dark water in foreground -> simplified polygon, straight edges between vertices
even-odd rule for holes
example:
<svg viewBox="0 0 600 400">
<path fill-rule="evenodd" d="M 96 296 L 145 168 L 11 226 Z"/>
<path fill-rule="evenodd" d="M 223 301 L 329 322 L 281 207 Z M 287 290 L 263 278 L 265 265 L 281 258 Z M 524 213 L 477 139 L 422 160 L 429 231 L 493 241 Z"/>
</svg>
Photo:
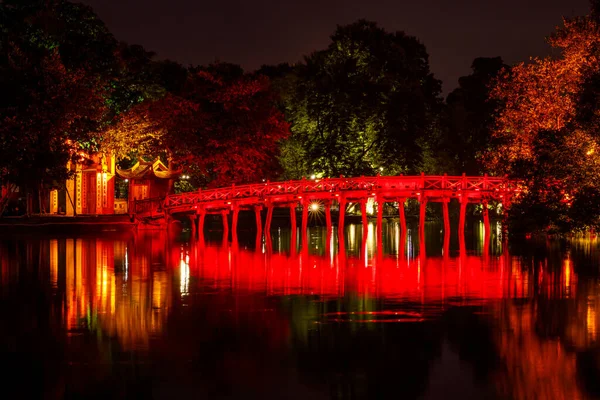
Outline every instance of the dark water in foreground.
<svg viewBox="0 0 600 400">
<path fill-rule="evenodd" d="M 495 234 L 487 246 L 477 225 L 464 242 L 443 243 L 437 226 L 429 226 L 424 247 L 413 234 L 402 238 L 395 223 L 385 224 L 381 246 L 377 246 L 373 225 L 364 237 L 360 226 L 348 226 L 343 253 L 339 248 L 335 234 L 329 238 L 323 229 L 311 228 L 308 250 L 290 245 L 290 231 L 273 230 L 271 244 L 240 237 L 238 244 L 223 243 L 215 233 L 202 242 L 170 237 L 165 233 L 142 233 L 129 237 L 35 237 L 0 240 L 0 398 L 244 398 L 320 399 L 337 398 L 470 399 L 583 399 L 600 397 L 600 357 L 598 309 L 600 305 L 600 242 L 597 238 L 500 243 Z M 405 253 L 399 244 L 406 240 Z"/>
</svg>

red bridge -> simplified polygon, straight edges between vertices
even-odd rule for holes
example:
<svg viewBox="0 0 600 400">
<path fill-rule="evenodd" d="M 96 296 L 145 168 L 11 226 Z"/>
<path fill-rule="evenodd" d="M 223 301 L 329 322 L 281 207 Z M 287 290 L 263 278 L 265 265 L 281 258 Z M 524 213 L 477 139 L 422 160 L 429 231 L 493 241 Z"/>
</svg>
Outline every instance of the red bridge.
<svg viewBox="0 0 600 400">
<path fill-rule="evenodd" d="M 368 198 L 374 198 L 377 203 L 378 233 L 380 231 L 383 209 L 382 204 L 386 202 L 399 202 L 399 215 L 402 231 L 406 233 L 406 222 L 403 203 L 410 198 L 419 200 L 420 206 L 420 231 L 424 232 L 425 212 L 427 202 L 439 202 L 443 204 L 443 209 L 445 232 L 449 232 L 448 202 L 456 198 L 460 204 L 460 217 L 459 232 L 464 233 L 466 206 L 469 202 L 483 204 L 483 217 L 487 233 L 489 231 L 488 202 L 492 200 L 502 202 L 504 209 L 509 205 L 512 197 L 518 190 L 516 182 L 506 178 L 482 176 L 427 176 L 423 174 L 419 176 L 387 176 L 344 178 L 307 179 L 236 186 L 170 195 L 166 197 L 162 208 L 168 214 L 187 214 L 191 216 L 193 224 L 202 232 L 205 214 L 223 214 L 224 229 L 228 230 L 227 215 L 233 211 L 232 228 L 234 235 L 237 229 L 238 214 L 240 210 L 254 210 L 256 214 L 257 228 L 262 232 L 261 210 L 266 207 L 268 211 L 264 230 L 269 231 L 274 207 L 285 207 L 290 209 L 291 224 L 294 232 L 296 225 L 295 211 L 299 204 L 302 208 L 302 232 L 306 232 L 309 208 L 316 209 L 324 209 L 327 227 L 331 228 L 331 217 L 330 212 L 332 205 L 339 207 L 339 232 L 343 232 L 345 211 L 347 203 L 360 203 L 364 227 L 367 221 L 366 207 Z M 195 222 L 193 216 L 198 217 Z"/>
</svg>

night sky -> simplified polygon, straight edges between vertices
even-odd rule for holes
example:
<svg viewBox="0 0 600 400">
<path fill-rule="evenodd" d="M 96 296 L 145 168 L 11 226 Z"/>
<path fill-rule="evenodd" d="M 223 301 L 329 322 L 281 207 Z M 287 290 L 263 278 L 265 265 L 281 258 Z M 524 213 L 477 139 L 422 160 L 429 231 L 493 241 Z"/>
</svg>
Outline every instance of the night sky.
<svg viewBox="0 0 600 400">
<path fill-rule="evenodd" d="M 234 1 L 228 0 L 84 0 L 83 3 L 91 5 L 117 38 L 132 44 L 139 44 L 157 53 L 159 58 L 168 58 L 184 64 L 206 64 L 216 60 L 240 64 L 247 70 L 253 70 L 264 64 L 301 61 L 303 55 L 326 47 L 337 24 L 349 24 L 360 18 L 372 19 L 388 31 L 402 30 L 418 38 L 425 44 L 430 55 L 430 65 L 437 78 L 443 80 L 446 93 L 457 86 L 458 77 L 469 74 L 472 60 L 479 56 L 501 56 L 509 64 L 527 60 L 532 56 L 545 56 L 551 51 L 543 39 L 561 22 L 562 16 L 584 15 L 588 12 L 588 0 L 433 0 L 394 1 L 390 0 L 313 0 L 297 1 L 275 0 Z"/>
</svg>

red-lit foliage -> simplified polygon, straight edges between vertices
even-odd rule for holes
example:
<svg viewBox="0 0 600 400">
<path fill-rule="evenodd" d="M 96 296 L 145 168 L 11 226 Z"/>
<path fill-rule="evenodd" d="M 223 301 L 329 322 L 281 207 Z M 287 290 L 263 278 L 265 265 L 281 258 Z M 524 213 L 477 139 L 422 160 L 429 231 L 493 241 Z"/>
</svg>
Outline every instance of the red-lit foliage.
<svg viewBox="0 0 600 400">
<path fill-rule="evenodd" d="M 20 185 L 26 190 L 43 183 L 50 184 L 68 177 L 67 163 L 79 150 L 92 148 L 98 139 L 98 126 L 107 110 L 103 97 L 106 93 L 98 80 L 88 74 L 82 69 L 68 71 L 57 51 L 51 52 L 42 58 L 39 64 L 32 63 L 18 47 L 11 50 L 11 71 L 6 71 L 7 77 L 21 82 L 19 89 L 12 93 L 11 104 L 0 108 L 0 181 L 8 181 Z"/>
<path fill-rule="evenodd" d="M 120 157 L 134 153 L 138 156 L 156 154 L 166 151 L 179 166 L 195 172 L 198 183 L 219 186 L 262 180 L 274 176 L 277 166 L 278 141 L 288 136 L 288 126 L 283 116 L 276 108 L 269 81 L 266 77 L 252 77 L 245 75 L 226 79 L 213 72 L 202 70 L 191 75 L 181 93 L 173 94 L 152 102 L 146 102 L 134 107 L 122 117 L 120 123 L 107 132 L 105 144 L 107 148 L 117 152 Z"/>
<path fill-rule="evenodd" d="M 559 131 L 574 122 L 578 97 L 583 82 L 592 71 L 598 68 L 597 48 L 600 44 L 600 30 L 596 23 L 586 17 L 572 20 L 565 20 L 564 24 L 549 40 L 550 44 L 561 51 L 561 57 L 557 58 L 534 59 L 529 63 L 518 64 L 505 73 L 496 83 L 491 92 L 492 98 L 500 102 L 502 106 L 497 113 L 496 128 L 493 134 L 496 140 L 500 141 L 501 145 L 488 155 L 493 169 L 504 172 L 513 172 L 516 163 L 535 160 L 534 142 L 540 132 L 549 131 Z M 572 146 L 582 145 L 585 139 L 583 138 L 576 143 L 571 143 Z M 570 127 L 570 131 L 575 131 L 577 127 Z"/>
<path fill-rule="evenodd" d="M 529 230 L 551 230 L 568 231 L 597 225 L 600 220 L 600 214 L 584 205 L 597 196 L 600 171 L 600 152 L 598 152 L 597 129 L 582 117 L 582 95 L 590 86 L 590 80 L 600 72 L 600 27 L 590 16 L 565 21 L 549 39 L 549 43 L 560 51 L 560 56 L 556 58 L 533 59 L 530 63 L 517 65 L 500 77 L 491 91 L 491 97 L 501 105 L 497 112 L 494 134 L 495 145 L 486 155 L 489 167 L 497 174 L 509 174 L 523 180 L 528 188 L 513 211 L 513 228 Z"/>
</svg>

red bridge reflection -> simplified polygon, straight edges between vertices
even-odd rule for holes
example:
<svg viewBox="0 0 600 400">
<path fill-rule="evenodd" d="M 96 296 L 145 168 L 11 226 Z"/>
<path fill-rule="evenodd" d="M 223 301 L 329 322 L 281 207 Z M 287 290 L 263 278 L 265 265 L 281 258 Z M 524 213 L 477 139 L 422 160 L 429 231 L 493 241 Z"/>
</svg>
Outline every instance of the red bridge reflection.
<svg viewBox="0 0 600 400">
<path fill-rule="evenodd" d="M 500 255 L 472 255 L 461 246 L 456 257 L 446 250 L 440 257 L 427 257 L 424 252 L 392 255 L 371 248 L 369 236 L 360 244 L 348 242 L 347 247 L 359 248 L 358 253 L 350 256 L 341 247 L 317 245 L 328 249 L 317 255 L 316 243 L 299 251 L 274 251 L 267 242 L 255 249 L 247 249 L 235 242 L 222 244 L 199 241 L 176 243 L 164 231 L 123 239 L 92 238 L 69 238 L 7 242 L 0 245 L 0 300 L 24 280 L 35 278 L 48 283 L 58 310 L 55 315 L 69 340 L 69 357 L 85 366 L 96 361 L 113 350 L 108 345 L 94 354 L 83 332 L 93 332 L 94 337 L 116 339 L 124 350 L 152 349 L 168 359 L 187 360 L 192 346 L 211 349 L 226 324 L 236 339 L 240 331 L 263 339 L 278 354 L 288 352 L 291 346 L 310 348 L 309 331 L 319 330 L 324 337 L 332 326 L 346 328 L 345 323 L 387 329 L 390 323 L 433 320 L 453 306 L 488 304 L 479 308 L 498 324 L 491 345 L 504 366 L 494 377 L 499 392 L 508 398 L 584 398 L 577 384 L 576 353 L 595 348 L 600 322 L 596 315 L 600 300 L 597 282 L 579 282 L 568 251 L 557 259 L 513 257 L 506 251 Z M 240 359 L 253 354 L 249 351 L 223 364 L 223 371 L 235 370 Z M 546 336 L 540 335 L 540 326 L 550 329 Z M 551 304 L 547 299 L 562 299 Z M 38 262 L 41 268 L 32 268 Z"/>
<path fill-rule="evenodd" d="M 323 256 L 308 251 L 274 252 L 266 245 L 262 250 L 246 249 L 235 243 L 224 245 L 196 241 L 178 244 L 168 240 L 165 232 L 157 232 L 128 241 L 104 239 L 57 239 L 43 242 L 41 252 L 48 261 L 47 277 L 53 287 L 66 293 L 65 315 L 68 328 L 75 328 L 92 315 L 98 317 L 108 331 L 139 337 L 160 332 L 173 302 L 184 301 L 189 294 L 207 291 L 238 294 L 257 294 L 263 296 L 318 296 L 322 301 L 353 296 L 381 299 L 385 304 L 434 304 L 438 306 L 475 303 L 501 298 L 530 298 L 535 295 L 556 298 L 574 297 L 577 280 L 569 259 L 564 260 L 560 269 L 524 268 L 519 258 L 513 258 L 506 252 L 497 256 L 480 256 L 468 254 L 462 247 L 458 256 L 428 257 L 422 253 L 415 258 L 402 255 L 381 255 L 381 251 L 371 252 L 364 243 L 357 256 L 347 256 L 342 249 L 328 248 Z M 19 276 L 16 264 L 32 262 L 7 258 L 7 252 L 2 252 L 0 279 L 4 286 Z M 137 342 L 133 337 L 125 341 Z"/>
</svg>

